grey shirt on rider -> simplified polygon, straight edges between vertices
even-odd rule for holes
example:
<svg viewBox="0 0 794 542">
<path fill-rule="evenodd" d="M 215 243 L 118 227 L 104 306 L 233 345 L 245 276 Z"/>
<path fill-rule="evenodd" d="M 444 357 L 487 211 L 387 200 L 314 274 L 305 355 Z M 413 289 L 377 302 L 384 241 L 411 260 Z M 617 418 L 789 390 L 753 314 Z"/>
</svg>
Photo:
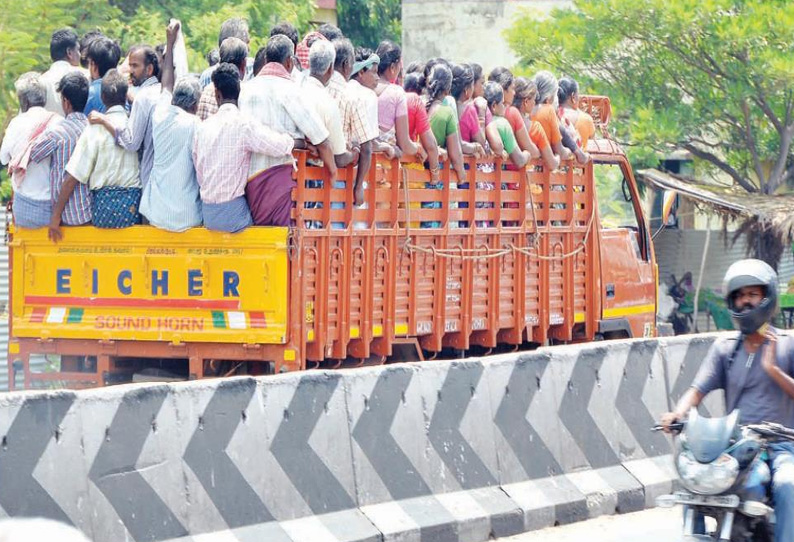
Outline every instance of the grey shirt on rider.
<svg viewBox="0 0 794 542">
<path fill-rule="evenodd" d="M 744 347 L 738 343 L 737 337 L 719 339 L 712 345 L 693 382 L 692 386 L 704 395 L 716 389 L 725 390 L 726 410 L 740 409 L 740 424 L 748 424 L 766 422 L 775 422 L 794 429 L 794 401 L 766 372 L 762 366 L 762 357 L 767 344 L 765 344 L 753 355 L 748 354 Z M 794 338 L 778 333 L 776 359 L 778 366 L 789 375 L 794 376 Z"/>
</svg>

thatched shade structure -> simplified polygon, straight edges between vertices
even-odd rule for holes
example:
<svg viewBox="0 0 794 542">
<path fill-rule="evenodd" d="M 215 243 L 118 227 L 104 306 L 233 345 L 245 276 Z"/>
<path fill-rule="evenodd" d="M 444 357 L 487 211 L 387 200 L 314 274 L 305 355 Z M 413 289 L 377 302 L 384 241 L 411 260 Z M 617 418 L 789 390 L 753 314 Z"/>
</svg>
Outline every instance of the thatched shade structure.
<svg viewBox="0 0 794 542">
<path fill-rule="evenodd" d="M 748 250 L 756 250 L 756 256 L 766 260 L 776 268 L 785 247 L 794 243 L 794 195 L 765 195 L 757 193 L 750 193 L 740 188 L 702 183 L 654 169 L 646 169 L 637 172 L 638 179 L 648 186 L 662 190 L 672 190 L 699 206 L 708 208 L 722 217 L 724 225 L 733 220 L 739 221 L 740 225 L 733 237 L 734 242 L 740 235 L 746 235 Z"/>
</svg>

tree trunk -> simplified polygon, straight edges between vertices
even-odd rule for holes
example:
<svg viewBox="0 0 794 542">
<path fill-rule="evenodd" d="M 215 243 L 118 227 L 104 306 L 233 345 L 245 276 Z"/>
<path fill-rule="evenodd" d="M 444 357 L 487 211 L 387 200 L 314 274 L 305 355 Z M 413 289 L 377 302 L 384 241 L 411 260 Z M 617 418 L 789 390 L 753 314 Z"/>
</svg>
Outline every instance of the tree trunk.
<svg viewBox="0 0 794 542">
<path fill-rule="evenodd" d="M 758 222 L 758 229 L 755 230 L 754 235 L 748 236 L 748 253 L 753 254 L 755 258 L 765 261 L 777 271 L 779 263 L 785 248 L 781 240 L 770 227 L 766 227 Z"/>
</svg>

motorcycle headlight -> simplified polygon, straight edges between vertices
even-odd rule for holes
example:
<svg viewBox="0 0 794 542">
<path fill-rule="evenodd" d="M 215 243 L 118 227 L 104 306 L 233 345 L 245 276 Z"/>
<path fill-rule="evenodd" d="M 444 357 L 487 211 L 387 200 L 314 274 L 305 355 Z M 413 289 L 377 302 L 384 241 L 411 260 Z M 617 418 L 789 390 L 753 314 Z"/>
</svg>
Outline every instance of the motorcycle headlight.
<svg viewBox="0 0 794 542">
<path fill-rule="evenodd" d="M 739 470 L 739 463 L 734 457 L 724 453 L 711 463 L 704 464 L 697 461 L 691 451 L 681 451 L 676 461 L 676 467 L 682 483 L 687 489 L 695 493 L 705 495 L 716 495 L 724 492 L 731 488 L 738 478 Z"/>
</svg>

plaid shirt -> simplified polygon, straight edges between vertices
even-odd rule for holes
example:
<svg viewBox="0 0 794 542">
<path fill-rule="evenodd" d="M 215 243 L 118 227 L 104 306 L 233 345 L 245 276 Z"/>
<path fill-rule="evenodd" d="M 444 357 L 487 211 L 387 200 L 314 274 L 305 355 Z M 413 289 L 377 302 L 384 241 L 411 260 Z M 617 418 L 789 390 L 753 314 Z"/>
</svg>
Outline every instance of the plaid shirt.
<svg viewBox="0 0 794 542">
<path fill-rule="evenodd" d="M 294 142 L 290 135 L 275 132 L 271 129 L 251 119 L 250 115 L 243 114 L 234 104 L 224 103 L 219 109 L 217 113 L 198 125 L 193 143 L 193 156 L 202 202 L 215 204 L 228 202 L 244 194 L 253 153 L 260 153 L 273 157 L 291 156 Z"/>
<path fill-rule="evenodd" d="M 31 161 L 40 162 L 46 158 L 51 156 L 49 177 L 52 202 L 56 202 L 60 194 L 67 164 L 76 146 L 80 136 L 87 125 L 87 116 L 80 112 L 73 112 L 60 122 L 48 128 L 37 140 L 31 152 Z M 63 222 L 68 225 L 80 225 L 88 223 L 92 220 L 90 196 L 88 186 L 78 183 L 64 210 L 62 217 Z"/>
<path fill-rule="evenodd" d="M 276 131 L 287 134 L 294 139 L 306 138 L 314 145 L 320 144 L 328 138 L 329 133 L 313 109 L 307 104 L 302 88 L 291 79 L 290 75 L 282 65 L 275 63 L 269 63 L 262 70 L 260 75 L 243 85 L 239 100 L 239 108 L 243 117 L 257 120 Z M 293 163 L 291 150 L 281 155 L 268 156 L 258 153 L 252 156 L 249 171 L 249 177 L 276 166 Z"/>
<path fill-rule="evenodd" d="M 211 81 L 203 90 L 200 99 L 197 112 L 197 115 L 202 121 L 218 112 L 218 106 L 215 95 L 215 89 L 214 85 Z"/>
<path fill-rule="evenodd" d="M 343 131 L 349 147 L 376 139 L 380 134 L 377 119 L 373 127 L 368 115 L 368 107 L 372 104 L 366 104 L 359 93 L 355 92 L 353 87 L 349 86 L 342 75 L 335 71 L 330 80 L 327 87 L 328 92 L 338 105 L 342 117 Z M 374 104 L 377 109 L 377 96 Z"/>
</svg>

